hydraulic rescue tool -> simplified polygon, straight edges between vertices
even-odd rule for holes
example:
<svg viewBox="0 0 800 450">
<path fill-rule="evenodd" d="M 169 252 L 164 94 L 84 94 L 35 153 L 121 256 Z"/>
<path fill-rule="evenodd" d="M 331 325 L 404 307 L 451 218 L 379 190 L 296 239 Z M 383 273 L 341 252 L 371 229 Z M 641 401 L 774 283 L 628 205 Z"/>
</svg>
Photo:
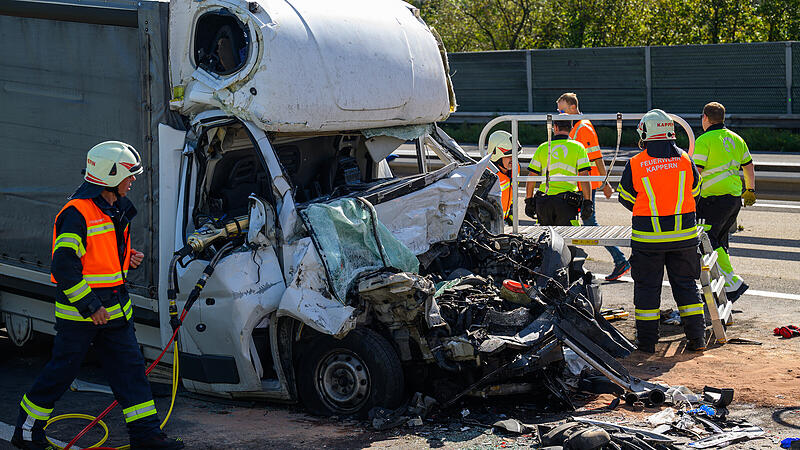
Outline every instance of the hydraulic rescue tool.
<svg viewBox="0 0 800 450">
<path fill-rule="evenodd" d="M 226 221 L 210 221 L 201 226 L 191 235 L 187 239 L 187 245 L 175 252 L 169 266 L 167 295 L 169 303 L 170 324 L 173 330 L 172 336 L 167 344 L 160 354 L 148 367 L 144 374 L 149 374 L 158 363 L 169 348 L 173 345 L 173 373 L 170 409 L 160 427 L 163 429 L 170 417 L 173 407 L 177 391 L 179 362 L 178 355 L 177 334 L 187 314 L 199 296 L 220 260 L 230 251 L 243 243 L 242 239 L 245 235 L 249 224 L 249 216 L 242 216 Z M 188 296 L 179 317 L 176 301 L 179 292 L 176 277 L 176 264 L 190 254 L 200 255 L 214 244 L 227 241 L 224 245 L 214 252 L 213 256 Z M 117 406 L 119 402 L 115 401 L 96 417 L 82 414 L 66 414 L 50 419 L 45 427 L 56 421 L 71 418 L 81 418 L 91 420 L 89 424 L 74 437 L 62 450 L 68 450 L 95 425 L 99 423 L 106 435 L 90 449 L 109 449 L 122 450 L 129 449 L 128 445 L 117 448 L 111 447 L 100 447 L 106 440 L 108 436 L 108 428 L 102 420 L 109 412 Z M 51 445 L 58 447 L 50 440 Z"/>
</svg>

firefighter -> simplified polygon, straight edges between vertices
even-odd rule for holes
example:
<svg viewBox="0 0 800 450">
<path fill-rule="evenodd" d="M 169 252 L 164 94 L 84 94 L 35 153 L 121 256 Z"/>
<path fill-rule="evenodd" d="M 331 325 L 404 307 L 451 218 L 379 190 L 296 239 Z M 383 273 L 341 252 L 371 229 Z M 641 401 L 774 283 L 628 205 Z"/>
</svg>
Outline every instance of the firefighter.
<svg viewBox="0 0 800 450">
<path fill-rule="evenodd" d="M 606 169 L 597 134 L 593 126 L 589 120 L 579 120 L 572 128 L 569 134 L 569 138 L 578 141 L 585 146 L 591 166 L 590 171 L 590 176 L 606 176 Z M 630 270 L 630 264 L 620 249 L 615 246 L 606 246 L 605 249 L 611 254 L 614 265 L 612 272 L 605 277 L 605 281 L 613 281 L 618 279 Z M 581 114 L 576 93 L 563 93 L 557 100 L 557 106 L 559 113 L 574 114 Z M 602 189 L 606 198 L 610 198 L 613 192 L 609 182 L 591 181 L 591 199 L 594 204 L 596 189 Z M 591 215 L 588 219 L 583 221 L 583 225 L 597 226 L 596 210 L 593 210 Z"/>
<path fill-rule="evenodd" d="M 703 179 L 700 197 L 697 206 L 698 219 L 704 219 L 707 232 L 712 245 L 718 254 L 719 265 L 726 278 L 725 290 L 727 298 L 732 301 L 736 300 L 749 288 L 742 278 L 734 273 L 728 253 L 730 230 L 736 223 L 738 214 L 742 204 L 746 207 L 755 204 L 755 174 L 753 161 L 745 141 L 737 134 L 726 128 L 724 123 L 725 109 L 721 103 L 711 102 L 704 106 L 701 122 L 704 132 L 696 141 L 693 159 Z M 743 171 L 745 181 L 744 190 L 739 173 L 740 167 Z"/>
<path fill-rule="evenodd" d="M 540 225 L 575 225 L 579 212 L 583 220 L 587 220 L 593 212 L 593 203 L 590 197 L 589 182 L 559 181 L 550 181 L 548 185 L 540 186 L 534 197 L 534 191 L 538 187 L 538 182 L 527 182 L 526 186 L 525 213 L 531 217 L 536 216 Z M 554 120 L 552 143 L 545 142 L 538 147 L 533 156 L 529 165 L 529 173 L 536 175 L 549 174 L 549 175 L 588 176 L 590 164 L 583 144 L 568 138 L 571 123 L 560 115 L 560 120 Z M 582 190 L 577 189 L 580 183 Z M 550 149 L 548 158 L 548 145 Z"/>
<path fill-rule="evenodd" d="M 631 158 L 624 170 L 618 189 L 620 203 L 632 212 L 631 258 L 638 350 L 654 354 L 659 332 L 661 285 L 665 265 L 670 285 L 681 316 L 689 350 L 698 351 L 705 349 L 704 328 L 704 308 L 695 282 L 700 276 L 700 267 L 695 210 L 695 200 L 700 192 L 700 174 L 688 154 L 675 145 L 674 121 L 664 111 L 656 109 L 645 114 L 638 124 L 641 152 Z"/>
<path fill-rule="evenodd" d="M 167 438 L 161 431 L 149 383 L 145 375 L 144 361 L 135 336 L 131 300 L 125 285 L 129 268 L 134 269 L 143 261 L 144 254 L 130 247 L 130 224 L 137 211 L 127 196 L 135 177 L 143 172 L 140 156 L 132 146 L 118 141 L 108 141 L 96 145 L 88 151 L 84 182 L 56 216 L 53 231 L 51 281 L 57 284 L 57 296 L 55 300 L 55 338 L 51 358 L 22 399 L 12 441 L 17 448 L 32 449 L 51 448 L 46 439 L 44 429 L 56 403 L 78 374 L 81 363 L 91 343 L 97 350 L 107 379 L 116 399 L 120 403 L 129 434 L 131 449 L 177 449 L 185 447 L 181 440 Z"/>
<path fill-rule="evenodd" d="M 512 138 L 511 134 L 505 131 L 499 130 L 491 134 L 488 141 L 488 150 L 491 155 L 491 161 L 497 166 L 499 170 L 497 174 L 501 190 L 501 197 L 504 221 L 510 225 L 513 219 L 513 209 L 512 209 L 514 197 L 511 186 L 512 168 L 513 159 L 512 154 Z M 521 148 L 518 143 L 518 148 Z"/>
</svg>

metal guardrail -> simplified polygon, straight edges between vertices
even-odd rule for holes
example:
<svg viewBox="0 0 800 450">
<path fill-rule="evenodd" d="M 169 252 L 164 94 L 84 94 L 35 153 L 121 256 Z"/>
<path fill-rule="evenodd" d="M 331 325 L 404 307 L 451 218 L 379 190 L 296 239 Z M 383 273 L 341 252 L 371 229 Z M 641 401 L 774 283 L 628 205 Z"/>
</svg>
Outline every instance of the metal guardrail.
<svg viewBox="0 0 800 450">
<path fill-rule="evenodd" d="M 611 176 L 519 176 L 519 139 L 519 122 L 535 122 L 546 121 L 548 129 L 548 141 L 553 120 L 612 120 L 618 123 L 618 132 L 621 132 L 621 120 L 640 120 L 645 113 L 617 113 L 615 114 L 571 114 L 567 116 L 550 114 L 532 114 L 506 115 L 494 118 L 485 125 L 481 132 L 478 143 L 478 150 L 483 157 L 486 153 L 486 142 L 489 131 L 500 122 L 511 121 L 512 149 L 512 168 L 511 187 L 514 198 L 512 202 L 513 213 L 512 228 L 514 233 L 518 233 L 520 212 L 518 185 L 519 181 L 526 182 L 574 181 L 579 182 L 604 181 L 611 178 Z M 667 113 L 669 116 L 685 130 L 689 139 L 689 155 L 693 155 L 695 136 L 689 124 L 682 118 L 676 115 Z M 616 177 L 614 181 L 618 181 L 620 177 Z"/>
<path fill-rule="evenodd" d="M 734 127 L 758 127 L 792 129 L 800 129 L 800 114 L 726 114 L 725 121 L 727 125 Z M 451 114 L 445 123 L 457 124 L 460 123 L 485 123 L 493 118 L 506 115 L 513 115 L 530 114 L 525 112 L 460 112 L 458 111 Z M 701 127 L 699 113 L 682 113 L 677 115 L 687 118 L 685 122 L 694 127 Z M 604 126 L 613 125 L 613 120 L 597 120 L 595 125 Z"/>
</svg>

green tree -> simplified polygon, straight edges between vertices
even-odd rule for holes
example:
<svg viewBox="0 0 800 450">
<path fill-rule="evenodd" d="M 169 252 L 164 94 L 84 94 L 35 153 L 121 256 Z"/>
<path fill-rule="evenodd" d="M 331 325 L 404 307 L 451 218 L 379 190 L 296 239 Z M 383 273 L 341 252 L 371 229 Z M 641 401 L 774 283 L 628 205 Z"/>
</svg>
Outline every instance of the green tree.
<svg viewBox="0 0 800 450">
<path fill-rule="evenodd" d="M 426 22 L 436 27 L 449 51 L 506 50 L 533 48 L 564 48 L 651 45 L 670 45 L 765 41 L 800 40 L 800 0 L 500 0 L 413 0 Z"/>
<path fill-rule="evenodd" d="M 800 0 L 761 0 L 756 8 L 756 12 L 763 22 L 766 36 L 764 40 L 772 41 L 800 40 Z"/>
</svg>

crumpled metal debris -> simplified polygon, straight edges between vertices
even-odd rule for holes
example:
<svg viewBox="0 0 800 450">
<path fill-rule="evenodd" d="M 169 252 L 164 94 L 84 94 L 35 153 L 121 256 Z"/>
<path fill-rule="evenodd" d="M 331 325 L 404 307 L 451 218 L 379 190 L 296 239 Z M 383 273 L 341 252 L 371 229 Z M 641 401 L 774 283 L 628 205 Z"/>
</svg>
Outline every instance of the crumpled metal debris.
<svg viewBox="0 0 800 450">
<path fill-rule="evenodd" d="M 685 403 L 692 404 L 698 403 L 701 399 L 701 396 L 695 394 L 685 386 L 671 386 L 666 392 L 666 402 L 676 405 L 685 404 Z"/>
<path fill-rule="evenodd" d="M 700 440 L 688 443 L 688 446 L 692 448 L 701 449 L 726 446 L 738 441 L 752 439 L 760 437 L 765 434 L 764 430 L 756 426 L 750 426 L 748 427 L 739 427 L 709 436 Z"/>
<path fill-rule="evenodd" d="M 500 428 L 507 431 L 514 433 L 521 434 L 527 434 L 535 430 L 534 426 L 525 424 L 513 418 L 501 420 L 495 422 L 492 426 L 496 428 Z"/>
<path fill-rule="evenodd" d="M 676 410 L 672 408 L 668 407 L 652 415 L 647 418 L 647 422 L 654 427 L 665 424 L 672 424 L 678 420 L 678 415 Z"/>
<path fill-rule="evenodd" d="M 376 430 L 381 431 L 397 427 L 404 424 L 410 427 L 415 426 L 421 426 L 424 420 L 438 402 L 434 399 L 417 391 L 406 404 L 393 410 L 380 407 L 376 407 L 369 411 L 368 416 L 372 426 Z"/>
</svg>

